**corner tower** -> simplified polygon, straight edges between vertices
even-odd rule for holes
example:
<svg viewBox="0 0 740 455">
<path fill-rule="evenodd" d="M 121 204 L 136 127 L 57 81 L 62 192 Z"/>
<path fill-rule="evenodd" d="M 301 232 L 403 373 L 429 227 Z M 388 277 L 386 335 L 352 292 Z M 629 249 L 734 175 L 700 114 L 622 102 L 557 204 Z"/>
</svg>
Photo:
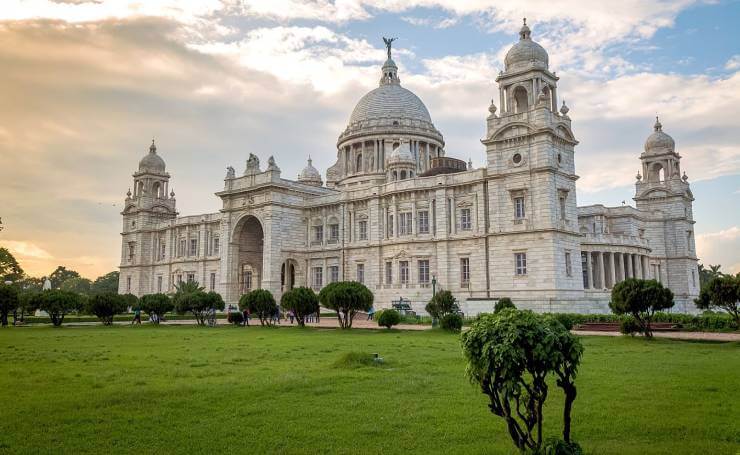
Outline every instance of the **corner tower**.
<svg viewBox="0 0 740 455">
<path fill-rule="evenodd" d="M 571 122 L 565 102 L 558 113 L 557 76 L 549 70 L 549 58 L 545 49 L 533 40 L 525 19 L 519 33 L 519 39 L 506 54 L 504 70 L 498 76 L 500 113 L 492 100 L 487 119 L 487 135 L 482 141 L 486 147 L 488 176 L 491 243 L 489 247 L 491 274 L 491 286 L 494 296 L 510 296 L 520 302 L 530 302 L 530 307 L 537 310 L 555 311 L 557 302 L 567 303 L 583 298 L 580 252 L 580 236 L 578 229 L 574 158 L 574 147 L 578 144 L 571 129 Z"/>
</svg>

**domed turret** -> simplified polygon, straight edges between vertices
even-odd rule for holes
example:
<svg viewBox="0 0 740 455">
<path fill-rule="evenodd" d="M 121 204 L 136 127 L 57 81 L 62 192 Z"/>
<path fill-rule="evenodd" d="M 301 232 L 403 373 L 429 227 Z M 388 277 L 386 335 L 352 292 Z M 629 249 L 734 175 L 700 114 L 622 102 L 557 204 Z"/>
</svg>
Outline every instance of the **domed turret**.
<svg viewBox="0 0 740 455">
<path fill-rule="evenodd" d="M 670 136 L 662 131 L 662 125 L 656 115 L 656 121 L 654 125 L 654 131 L 647 139 L 644 146 L 645 153 L 650 154 L 656 154 L 669 152 L 673 152 L 675 148 L 675 140 Z"/>
<path fill-rule="evenodd" d="M 319 172 L 312 164 L 312 160 L 309 155 L 306 167 L 302 170 L 298 177 L 298 181 L 302 183 L 314 186 L 322 186 L 323 182 L 321 176 Z"/>
<path fill-rule="evenodd" d="M 153 139 L 152 143 L 149 149 L 149 153 L 142 158 L 139 163 L 139 172 L 149 172 L 153 173 L 162 174 L 165 172 L 165 162 L 156 152 L 157 149 Z"/>
<path fill-rule="evenodd" d="M 513 45 L 507 53 L 505 57 L 505 70 L 508 71 L 512 70 L 525 69 L 531 66 L 547 69 L 549 64 L 549 57 L 545 49 L 541 45 L 531 40 L 531 31 L 527 25 L 525 17 L 524 23 L 519 33 L 520 41 Z"/>
</svg>

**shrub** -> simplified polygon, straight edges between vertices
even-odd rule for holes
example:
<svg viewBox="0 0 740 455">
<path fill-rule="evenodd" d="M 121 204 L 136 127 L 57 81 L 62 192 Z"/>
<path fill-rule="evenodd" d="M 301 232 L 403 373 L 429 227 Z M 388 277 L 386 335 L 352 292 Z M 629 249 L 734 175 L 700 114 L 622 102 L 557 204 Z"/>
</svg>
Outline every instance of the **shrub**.
<svg viewBox="0 0 740 455">
<path fill-rule="evenodd" d="M 499 299 L 495 305 L 494 310 L 494 314 L 499 312 L 507 308 L 516 309 L 516 308 L 511 299 L 507 297 L 503 297 Z"/>
<path fill-rule="evenodd" d="M 134 309 L 138 307 L 139 305 L 139 301 L 138 297 L 132 294 L 128 293 L 129 294 L 123 294 L 122 296 L 126 304 L 127 308 Z"/>
<path fill-rule="evenodd" d="M 180 313 L 184 313 L 189 312 L 193 314 L 196 320 L 198 325 L 206 325 L 206 320 L 213 311 L 218 310 L 224 310 L 225 304 L 219 293 L 213 292 L 207 292 L 199 291 L 190 291 L 177 294 L 173 298 L 173 302 L 176 310 Z"/>
<path fill-rule="evenodd" d="M 319 312 L 320 309 L 318 297 L 312 289 L 305 287 L 297 287 L 283 294 L 281 298 L 281 307 L 286 310 L 293 311 L 299 326 L 304 326 L 306 316 Z"/>
<path fill-rule="evenodd" d="M 467 374 L 471 382 L 480 386 L 482 391 L 490 400 L 489 408 L 493 414 L 503 418 L 513 442 L 519 450 L 540 453 L 543 447 L 543 406 L 548 394 L 547 376 L 555 374 L 556 385 L 562 389 L 565 396 L 563 414 L 563 440 L 570 445 L 571 413 L 572 405 L 576 397 L 575 379 L 583 351 L 580 341 L 553 318 L 536 314 L 530 311 L 507 310 L 498 314 L 483 316 L 461 335 L 462 348 L 467 361 Z"/>
<path fill-rule="evenodd" d="M 91 296 L 86 303 L 86 311 L 88 314 L 92 314 L 98 317 L 104 325 L 111 325 L 115 315 L 127 311 L 127 306 L 123 297 L 117 294 L 111 293 L 104 293 Z"/>
<path fill-rule="evenodd" d="M 256 289 L 241 296 L 239 303 L 239 307 L 241 310 L 248 309 L 252 315 L 257 315 L 262 326 L 268 326 L 272 325 L 273 318 L 278 309 L 275 299 L 269 291 L 261 289 Z"/>
<path fill-rule="evenodd" d="M 227 321 L 237 326 L 242 325 L 244 321 L 244 317 L 242 313 L 240 312 L 229 312 L 227 316 Z"/>
<path fill-rule="evenodd" d="M 0 284 L 0 314 L 1 324 L 3 327 L 8 325 L 8 313 L 15 313 L 19 305 L 19 295 L 17 289 L 12 286 L 4 284 Z"/>
<path fill-rule="evenodd" d="M 175 310 L 171 299 L 166 295 L 161 293 L 155 294 L 143 295 L 140 300 L 140 305 L 141 309 L 150 315 L 150 319 L 156 324 L 160 324 L 159 323 L 165 313 Z"/>
<path fill-rule="evenodd" d="M 552 315 L 552 317 L 562 324 L 567 330 L 572 330 L 572 329 L 574 325 L 574 320 L 571 315 L 563 313 L 557 313 Z"/>
<path fill-rule="evenodd" d="M 461 315 L 456 313 L 450 313 L 443 316 L 440 321 L 440 325 L 442 329 L 455 332 L 459 332 L 462 328 L 463 324 L 463 320 Z"/>
<path fill-rule="evenodd" d="M 694 301 L 697 307 L 704 310 L 717 309 L 727 312 L 734 320 L 734 328 L 740 328 L 740 275 L 735 277 L 728 275 L 713 278 L 702 287 L 699 297 Z"/>
<path fill-rule="evenodd" d="M 579 444 L 575 442 L 568 442 L 555 438 L 549 438 L 544 444 L 542 448 L 538 453 L 538 455 L 582 455 L 583 451 Z"/>
<path fill-rule="evenodd" d="M 381 312 L 377 319 L 379 326 L 388 328 L 389 329 L 393 326 L 399 324 L 401 319 L 400 313 L 394 309 L 386 309 Z"/>
<path fill-rule="evenodd" d="M 446 315 L 452 313 L 458 313 L 459 308 L 453 295 L 449 290 L 444 290 L 436 293 L 426 305 L 425 310 L 434 318 L 440 320 Z"/>
<path fill-rule="evenodd" d="M 610 305 L 613 312 L 620 315 L 627 314 L 632 315 L 640 326 L 640 330 L 647 338 L 652 337 L 651 321 L 655 312 L 672 307 L 674 305 L 672 292 L 656 280 L 645 280 L 629 278 L 613 286 Z"/>
<path fill-rule="evenodd" d="M 65 316 L 69 313 L 79 311 L 82 307 L 82 300 L 80 296 L 74 292 L 55 289 L 44 291 L 35 295 L 32 302 L 33 307 L 40 309 L 48 314 L 54 326 L 58 327 L 62 325 Z"/>
<path fill-rule="evenodd" d="M 641 331 L 641 328 L 634 317 L 630 316 L 624 319 L 620 323 L 620 331 L 622 334 L 634 336 L 636 332 L 637 333 Z"/>
<path fill-rule="evenodd" d="M 370 310 L 372 306 L 374 297 L 371 291 L 361 283 L 357 282 L 336 282 L 329 284 L 322 289 L 319 294 L 319 299 L 322 305 L 327 308 L 336 311 L 340 326 L 342 329 L 351 328 L 353 320 L 357 312 L 366 312 Z"/>
</svg>

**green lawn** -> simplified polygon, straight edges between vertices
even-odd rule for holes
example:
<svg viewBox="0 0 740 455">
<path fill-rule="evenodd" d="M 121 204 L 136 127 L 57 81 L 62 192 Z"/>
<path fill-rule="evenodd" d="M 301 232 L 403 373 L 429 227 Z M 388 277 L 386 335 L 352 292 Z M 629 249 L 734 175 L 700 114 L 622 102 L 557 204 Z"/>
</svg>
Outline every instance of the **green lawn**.
<svg viewBox="0 0 740 455">
<path fill-rule="evenodd" d="M 466 380 L 457 336 L 435 331 L 416 332 L 282 328 L 276 329 L 222 327 L 218 328 L 125 326 L 72 328 L 33 327 L 0 329 L 0 453 L 95 453 L 118 452 L 157 453 L 443 453 L 448 454 L 515 453 L 500 419 L 488 412 L 484 396 Z M 740 450 L 740 345 L 605 337 L 582 338 L 586 351 L 577 384 L 579 389 L 574 408 L 573 435 L 590 454 L 737 454 Z M 386 360 L 384 367 L 338 365 L 336 361 L 349 351 L 379 352 Z M 552 387 L 544 425 L 553 436 L 560 431 L 560 391 Z"/>
</svg>

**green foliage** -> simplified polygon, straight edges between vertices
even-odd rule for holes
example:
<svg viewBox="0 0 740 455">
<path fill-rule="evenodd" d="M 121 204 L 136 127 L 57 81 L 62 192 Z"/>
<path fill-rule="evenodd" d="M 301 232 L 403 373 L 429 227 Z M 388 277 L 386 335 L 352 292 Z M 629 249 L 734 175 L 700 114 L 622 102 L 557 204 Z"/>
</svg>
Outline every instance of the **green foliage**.
<svg viewBox="0 0 740 455">
<path fill-rule="evenodd" d="M 305 323 L 305 317 L 320 310 L 319 300 L 317 295 L 312 289 L 305 287 L 297 287 L 283 294 L 281 301 L 281 307 L 285 310 L 293 312 L 299 325 L 304 327 Z"/>
<path fill-rule="evenodd" d="M 248 309 L 251 315 L 255 315 L 259 318 L 262 326 L 271 326 L 273 323 L 273 318 L 278 309 L 275 299 L 268 290 L 260 289 L 255 289 L 241 296 L 239 303 L 239 307 L 241 310 Z"/>
<path fill-rule="evenodd" d="M 15 286 L 0 283 L 0 313 L 1 325 L 4 327 L 8 325 L 8 314 L 13 313 L 16 311 L 19 305 L 19 294 Z"/>
<path fill-rule="evenodd" d="M 455 332 L 461 331 L 463 324 L 463 319 L 461 315 L 457 313 L 451 313 L 443 315 L 440 321 L 440 327 L 445 330 Z"/>
<path fill-rule="evenodd" d="M 510 309 L 516 309 L 516 307 L 513 303 L 511 299 L 507 297 L 503 297 L 499 299 L 495 305 L 494 309 L 494 313 L 498 313 L 505 309 L 509 308 Z"/>
<path fill-rule="evenodd" d="M 380 314 L 377 319 L 378 326 L 385 327 L 389 329 L 393 326 L 399 324 L 401 319 L 400 313 L 394 309 L 387 309 L 380 312 Z"/>
<path fill-rule="evenodd" d="M 33 297 L 32 306 L 42 311 L 45 311 L 49 316 L 54 326 L 61 326 L 66 315 L 70 313 L 80 311 L 82 308 L 83 301 L 80 295 L 70 291 L 52 289 L 35 294 Z"/>
<path fill-rule="evenodd" d="M 95 279 L 91 286 L 90 292 L 94 294 L 111 293 L 117 293 L 119 285 L 119 275 L 120 275 L 118 271 L 113 271 L 106 274 Z"/>
<path fill-rule="evenodd" d="M 536 455 L 583 455 L 583 451 L 579 444 L 575 442 L 568 442 L 555 438 L 550 438 L 545 441 L 541 450 Z"/>
<path fill-rule="evenodd" d="M 457 313 L 459 310 L 456 300 L 449 290 L 443 290 L 438 292 L 437 292 L 427 304 L 425 308 L 427 312 L 434 318 L 440 320 L 446 315 L 452 313 Z"/>
<path fill-rule="evenodd" d="M 467 361 L 467 375 L 473 383 L 479 385 L 490 401 L 489 407 L 492 413 L 505 419 L 512 441 L 519 450 L 537 451 L 542 449 L 543 421 L 542 409 L 548 393 L 547 377 L 554 373 L 557 385 L 565 394 L 563 417 L 563 439 L 570 443 L 570 412 L 576 396 L 575 379 L 583 351 L 582 343 L 554 319 L 527 311 L 507 309 L 497 314 L 483 316 L 473 323 L 468 331 L 461 335 L 463 351 Z"/>
<path fill-rule="evenodd" d="M 674 305 L 672 292 L 656 280 L 647 280 L 628 278 L 613 287 L 609 306 L 615 314 L 631 314 L 640 326 L 640 331 L 647 337 L 652 337 L 651 321 L 655 312 L 670 308 Z"/>
<path fill-rule="evenodd" d="M 122 296 L 114 293 L 105 293 L 91 296 L 87 301 L 85 307 L 86 313 L 95 315 L 101 320 L 104 325 L 111 325 L 114 317 L 117 314 L 125 312 L 127 308 L 126 302 Z"/>
<path fill-rule="evenodd" d="M 623 319 L 620 323 L 620 331 L 622 334 L 629 335 L 633 336 L 641 331 L 641 327 L 635 318 L 631 316 L 627 316 L 627 317 Z"/>
<path fill-rule="evenodd" d="M 321 290 L 319 294 L 319 300 L 324 307 L 336 311 L 340 326 L 342 329 L 351 328 L 353 320 L 357 312 L 368 312 L 372 307 L 374 297 L 371 291 L 365 286 L 358 282 L 350 281 L 348 282 L 340 282 L 330 283 Z"/>
<path fill-rule="evenodd" d="M 717 309 L 727 312 L 733 319 L 735 328 L 740 328 L 740 275 L 737 276 L 725 275 L 711 278 L 702 288 L 699 297 L 694 301 L 697 307 L 704 310 Z"/>
<path fill-rule="evenodd" d="M 698 266 L 700 286 L 702 288 L 710 281 L 715 278 L 723 276 L 723 274 L 720 270 L 722 265 L 709 265 L 708 270 L 703 264 L 699 264 Z"/>
<path fill-rule="evenodd" d="M 35 277 L 25 277 L 18 282 L 19 288 L 24 290 L 22 292 L 42 292 L 43 288 L 44 279 Z"/>
<path fill-rule="evenodd" d="M 19 282 L 25 275 L 24 271 L 10 251 L 6 248 L 0 246 L 0 283 L 4 284 L 6 281 Z"/>
<path fill-rule="evenodd" d="M 89 295 L 91 290 L 91 286 L 92 282 L 88 279 L 84 278 L 78 276 L 70 278 L 64 281 L 60 284 L 59 289 L 74 292 L 80 294 Z"/>
<path fill-rule="evenodd" d="M 571 316 L 571 315 L 563 313 L 557 313 L 552 315 L 552 317 L 562 324 L 567 330 L 572 330 L 574 325 L 574 320 Z"/>
<path fill-rule="evenodd" d="M 229 312 L 227 316 L 227 321 L 232 324 L 236 326 L 242 325 L 244 322 L 244 318 L 243 313 L 239 312 Z"/>
<path fill-rule="evenodd" d="M 181 314 L 188 312 L 192 313 L 195 318 L 198 325 L 205 325 L 209 316 L 216 310 L 222 310 L 226 307 L 221 295 L 215 292 L 203 292 L 196 282 L 194 287 L 186 287 L 187 291 L 184 291 L 179 288 L 173 299 L 173 303 L 176 311 Z"/>
<path fill-rule="evenodd" d="M 157 293 L 155 294 L 150 294 L 142 296 L 139 300 L 139 305 L 140 309 L 150 315 L 152 320 L 156 324 L 158 325 L 163 315 L 174 310 L 174 305 L 170 297 L 162 293 Z"/>
<path fill-rule="evenodd" d="M 139 308 L 139 299 L 138 297 L 134 295 L 129 293 L 130 294 L 123 294 L 122 296 L 126 304 L 127 308 L 129 308 L 134 309 Z"/>
<path fill-rule="evenodd" d="M 73 270 L 70 270 L 63 266 L 58 266 L 52 273 L 49 277 L 52 287 L 52 289 L 59 289 L 62 283 L 71 278 L 76 278 L 80 277 L 79 273 Z"/>
</svg>

